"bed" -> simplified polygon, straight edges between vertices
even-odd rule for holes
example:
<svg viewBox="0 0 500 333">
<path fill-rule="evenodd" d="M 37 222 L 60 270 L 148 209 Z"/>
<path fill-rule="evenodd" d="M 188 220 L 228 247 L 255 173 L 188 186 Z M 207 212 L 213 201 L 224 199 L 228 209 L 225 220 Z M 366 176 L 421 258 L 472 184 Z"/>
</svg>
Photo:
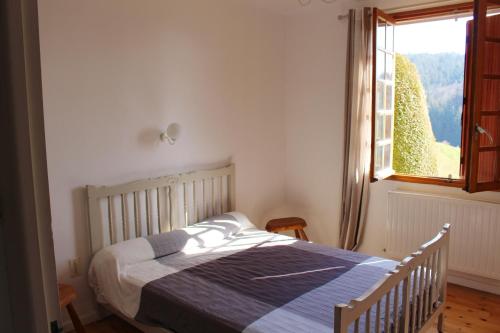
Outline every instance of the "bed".
<svg viewBox="0 0 500 333">
<path fill-rule="evenodd" d="M 277 332 L 422 332 L 438 320 L 438 329 L 442 332 L 446 287 L 447 256 L 450 228 L 446 224 L 437 236 L 401 262 L 315 244 L 258 230 L 244 214 L 235 212 L 235 167 L 231 165 L 222 168 L 184 173 L 112 186 L 87 186 L 92 251 L 94 255 L 89 271 L 89 281 L 97 296 L 97 300 L 109 310 L 145 332 L 222 332 L 270 333 Z"/>
</svg>

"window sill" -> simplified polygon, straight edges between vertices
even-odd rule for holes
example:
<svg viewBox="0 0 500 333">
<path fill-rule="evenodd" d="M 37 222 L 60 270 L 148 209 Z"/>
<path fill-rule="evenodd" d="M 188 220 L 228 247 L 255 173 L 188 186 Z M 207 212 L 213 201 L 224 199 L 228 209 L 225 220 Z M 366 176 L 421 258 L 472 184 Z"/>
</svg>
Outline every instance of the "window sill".
<svg viewBox="0 0 500 333">
<path fill-rule="evenodd" d="M 466 185 L 463 179 L 453 179 L 434 177 L 425 177 L 413 176 L 396 174 L 388 177 L 385 179 L 388 180 L 399 181 L 404 182 L 424 184 L 428 184 L 435 185 L 451 187 L 462 188 Z"/>
</svg>

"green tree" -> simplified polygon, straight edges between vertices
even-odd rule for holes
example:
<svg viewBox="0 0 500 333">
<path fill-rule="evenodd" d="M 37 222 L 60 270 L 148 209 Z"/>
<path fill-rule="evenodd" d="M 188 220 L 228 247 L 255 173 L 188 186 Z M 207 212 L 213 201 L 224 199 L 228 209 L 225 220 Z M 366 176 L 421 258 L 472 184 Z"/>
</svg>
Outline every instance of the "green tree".
<svg viewBox="0 0 500 333">
<path fill-rule="evenodd" d="M 396 59 L 395 112 L 394 119 L 395 123 L 394 130 L 394 149 L 393 168 L 398 173 L 411 175 L 430 176 L 435 176 L 437 173 L 437 161 L 435 143 L 435 139 L 429 117 L 424 89 L 419 74 L 415 65 L 405 56 L 397 54 Z"/>
</svg>

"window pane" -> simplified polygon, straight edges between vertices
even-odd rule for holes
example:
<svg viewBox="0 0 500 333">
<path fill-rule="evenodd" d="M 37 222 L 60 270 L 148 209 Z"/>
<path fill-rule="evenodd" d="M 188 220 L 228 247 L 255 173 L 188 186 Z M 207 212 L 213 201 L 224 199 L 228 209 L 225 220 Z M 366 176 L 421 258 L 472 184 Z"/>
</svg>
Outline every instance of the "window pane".
<svg viewBox="0 0 500 333">
<path fill-rule="evenodd" d="M 385 70 L 385 79 L 388 80 L 392 80 L 393 78 L 394 68 L 394 64 L 393 55 L 389 54 L 386 55 Z"/>
<path fill-rule="evenodd" d="M 394 99 L 393 94 L 393 87 L 389 85 L 386 86 L 385 97 L 385 109 L 389 110 L 393 110 Z"/>
<path fill-rule="evenodd" d="M 376 78 L 377 80 L 381 80 L 385 79 L 385 52 L 379 51 L 377 51 L 377 57 L 376 55 L 377 60 L 376 69 Z"/>
<path fill-rule="evenodd" d="M 384 138 L 387 139 L 391 139 L 392 137 L 392 125 L 393 127 L 392 120 L 393 116 L 391 115 L 386 115 L 385 118 L 385 123 Z"/>
<path fill-rule="evenodd" d="M 391 147 L 393 146 L 390 144 L 384 146 L 384 168 L 391 168 L 392 166 L 391 159 L 392 161 Z"/>
<path fill-rule="evenodd" d="M 381 140 L 385 138 L 383 136 L 384 132 L 384 116 L 377 113 L 376 118 L 375 137 L 376 140 Z"/>
<path fill-rule="evenodd" d="M 387 25 L 386 32 L 387 36 L 386 37 L 386 50 L 391 51 L 391 53 L 394 49 L 394 26 L 392 25 Z"/>
<path fill-rule="evenodd" d="M 375 149 L 375 170 L 381 170 L 383 167 L 382 163 L 383 159 L 383 152 L 384 146 L 376 146 Z"/>
<path fill-rule="evenodd" d="M 380 81 L 377 81 L 377 95 L 376 97 L 377 101 L 376 106 L 377 104 L 377 110 L 385 110 L 385 86 L 384 82 Z"/>
<path fill-rule="evenodd" d="M 385 21 L 380 20 L 378 21 L 377 36 L 377 48 L 384 49 L 385 49 L 385 35 L 386 25 Z"/>
</svg>

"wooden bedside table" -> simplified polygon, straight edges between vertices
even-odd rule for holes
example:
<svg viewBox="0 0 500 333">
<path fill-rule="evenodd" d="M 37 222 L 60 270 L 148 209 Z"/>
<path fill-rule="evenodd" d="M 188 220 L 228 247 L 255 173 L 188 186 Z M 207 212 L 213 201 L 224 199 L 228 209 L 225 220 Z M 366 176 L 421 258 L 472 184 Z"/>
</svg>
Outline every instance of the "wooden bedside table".
<svg viewBox="0 0 500 333">
<path fill-rule="evenodd" d="M 64 284 L 58 284 L 59 294 L 59 304 L 61 309 L 65 307 L 67 310 L 73 324 L 74 328 L 77 333 L 85 333 L 85 330 L 80 320 L 78 315 L 73 306 L 72 303 L 76 298 L 77 296 L 76 292 L 72 286 Z"/>
<path fill-rule="evenodd" d="M 292 230 L 295 232 L 295 237 L 305 241 L 309 241 L 304 229 L 308 225 L 304 219 L 297 217 L 289 217 L 285 218 L 273 219 L 268 221 L 265 228 L 268 232 L 272 232 L 277 233 L 281 231 L 285 231 Z"/>
</svg>

